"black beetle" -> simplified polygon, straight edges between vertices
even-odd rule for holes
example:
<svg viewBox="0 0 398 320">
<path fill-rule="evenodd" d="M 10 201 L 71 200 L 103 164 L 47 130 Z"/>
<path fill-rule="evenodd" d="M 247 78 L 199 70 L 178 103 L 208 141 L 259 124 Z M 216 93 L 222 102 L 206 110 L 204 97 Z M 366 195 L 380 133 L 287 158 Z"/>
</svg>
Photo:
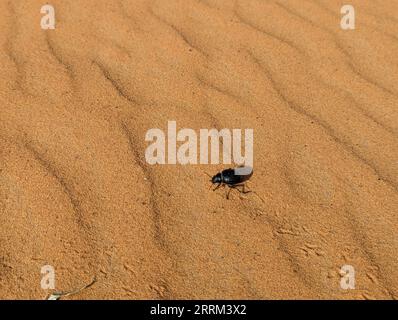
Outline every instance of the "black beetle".
<svg viewBox="0 0 398 320">
<path fill-rule="evenodd" d="M 222 171 L 213 176 L 210 180 L 212 184 L 218 184 L 213 190 L 213 191 L 217 190 L 220 186 L 224 186 L 226 185 L 230 188 L 226 196 L 228 200 L 231 189 L 235 189 L 244 194 L 251 192 L 250 190 L 246 191 L 245 188 L 245 182 L 249 180 L 253 174 L 253 169 L 250 167 L 240 167 L 234 169 L 230 168 Z M 242 187 L 242 190 L 239 190 L 238 187 Z"/>
</svg>

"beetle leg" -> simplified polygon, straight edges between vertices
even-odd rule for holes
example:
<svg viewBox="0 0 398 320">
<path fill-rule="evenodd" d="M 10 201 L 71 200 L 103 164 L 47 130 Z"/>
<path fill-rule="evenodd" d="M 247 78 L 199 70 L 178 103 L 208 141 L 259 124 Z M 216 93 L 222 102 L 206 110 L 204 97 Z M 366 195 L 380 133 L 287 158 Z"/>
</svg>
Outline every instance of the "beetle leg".
<svg viewBox="0 0 398 320">
<path fill-rule="evenodd" d="M 233 187 L 228 185 L 229 188 L 227 192 L 226 193 L 226 197 L 229 201 L 229 196 L 232 189 L 233 188 L 235 187 Z"/>
<path fill-rule="evenodd" d="M 253 192 L 263 203 L 265 203 L 264 199 L 259 195 L 258 194 L 257 192 L 251 190 L 247 190 L 244 188 L 248 186 L 245 184 L 241 185 L 243 186 L 243 190 L 241 191 L 238 189 L 239 192 L 245 194 Z M 241 186 L 240 184 L 239 186 Z"/>
<path fill-rule="evenodd" d="M 246 186 L 243 182 L 243 184 L 234 185 L 230 186 L 229 184 L 230 189 L 229 191 L 230 193 L 231 189 L 235 189 L 241 194 L 244 194 L 252 192 L 251 190 L 246 190 L 245 187 Z M 240 194 L 240 198 L 240 199 L 244 199 Z M 239 187 L 242 187 L 242 190 L 239 189 Z M 229 199 L 229 192 L 227 198 Z"/>
<path fill-rule="evenodd" d="M 252 192 L 251 190 L 246 190 L 248 191 L 245 190 L 246 184 L 243 184 L 242 193 L 244 193 L 244 194 Z"/>
<path fill-rule="evenodd" d="M 243 184 L 242 191 L 238 189 L 238 190 L 240 193 L 240 197 L 241 199 L 245 199 L 246 198 L 241 195 L 242 194 L 246 194 L 252 192 L 251 190 L 246 190 L 246 184 Z"/>
<path fill-rule="evenodd" d="M 246 190 L 246 184 L 237 184 L 239 185 L 231 186 L 234 188 L 238 190 L 239 192 L 244 194 L 252 192 L 251 190 Z M 239 187 L 242 187 L 242 190 L 239 189 Z"/>
<path fill-rule="evenodd" d="M 221 183 L 220 183 L 212 190 L 214 191 L 218 189 L 221 185 Z"/>
</svg>

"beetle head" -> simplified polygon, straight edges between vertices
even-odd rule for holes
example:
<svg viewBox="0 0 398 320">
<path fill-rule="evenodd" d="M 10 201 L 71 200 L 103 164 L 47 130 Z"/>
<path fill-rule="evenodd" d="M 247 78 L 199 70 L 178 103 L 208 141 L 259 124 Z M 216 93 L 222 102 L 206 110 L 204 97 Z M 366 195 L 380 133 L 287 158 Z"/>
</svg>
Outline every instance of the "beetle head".
<svg viewBox="0 0 398 320">
<path fill-rule="evenodd" d="M 217 173 L 216 175 L 212 177 L 211 181 L 213 184 L 216 183 L 220 183 L 222 182 L 222 178 L 221 173 Z"/>
</svg>

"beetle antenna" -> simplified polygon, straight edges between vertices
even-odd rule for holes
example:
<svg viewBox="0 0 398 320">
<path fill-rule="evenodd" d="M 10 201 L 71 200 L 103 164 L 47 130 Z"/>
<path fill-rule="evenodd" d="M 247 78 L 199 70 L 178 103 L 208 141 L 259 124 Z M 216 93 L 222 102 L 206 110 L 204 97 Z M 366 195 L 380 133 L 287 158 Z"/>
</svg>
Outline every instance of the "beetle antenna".
<svg viewBox="0 0 398 320">
<path fill-rule="evenodd" d="M 210 180 L 208 181 L 212 182 L 212 177 L 211 175 L 206 172 L 204 172 L 206 175 L 210 177 Z M 209 191 L 213 185 L 212 183 L 211 183 L 209 187 Z"/>
<path fill-rule="evenodd" d="M 212 178 L 212 176 L 206 172 L 204 172 L 205 174 L 211 178 Z"/>
</svg>

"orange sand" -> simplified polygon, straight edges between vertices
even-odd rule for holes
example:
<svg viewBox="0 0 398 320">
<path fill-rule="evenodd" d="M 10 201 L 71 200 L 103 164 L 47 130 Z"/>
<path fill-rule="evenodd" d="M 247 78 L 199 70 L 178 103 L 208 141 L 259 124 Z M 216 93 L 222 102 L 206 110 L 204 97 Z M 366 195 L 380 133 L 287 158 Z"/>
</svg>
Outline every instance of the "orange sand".
<svg viewBox="0 0 398 320">
<path fill-rule="evenodd" d="M 340 30 L 340 8 L 347 1 L 329 0 L 122 0 L 52 0 L 56 13 L 56 30 L 40 30 L 42 0 L 0 0 L 0 298 L 44 299 L 51 291 L 40 289 L 41 267 L 49 263 L 56 269 L 56 291 L 70 291 L 97 279 L 94 284 L 69 299 L 218 298 L 277 299 L 281 298 L 364 299 L 398 298 L 398 120 L 398 2 L 391 0 L 350 0 L 356 9 L 356 30 Z M 205 172 L 216 173 L 225 165 L 148 165 L 145 161 L 145 132 L 151 128 L 167 128 L 167 120 L 176 120 L 179 128 L 254 128 L 254 173 L 250 186 L 264 201 L 252 194 L 227 200 L 222 189 L 212 192 Z M 356 289 L 347 291 L 340 288 L 340 267 L 347 263 L 356 270 Z"/>
</svg>

